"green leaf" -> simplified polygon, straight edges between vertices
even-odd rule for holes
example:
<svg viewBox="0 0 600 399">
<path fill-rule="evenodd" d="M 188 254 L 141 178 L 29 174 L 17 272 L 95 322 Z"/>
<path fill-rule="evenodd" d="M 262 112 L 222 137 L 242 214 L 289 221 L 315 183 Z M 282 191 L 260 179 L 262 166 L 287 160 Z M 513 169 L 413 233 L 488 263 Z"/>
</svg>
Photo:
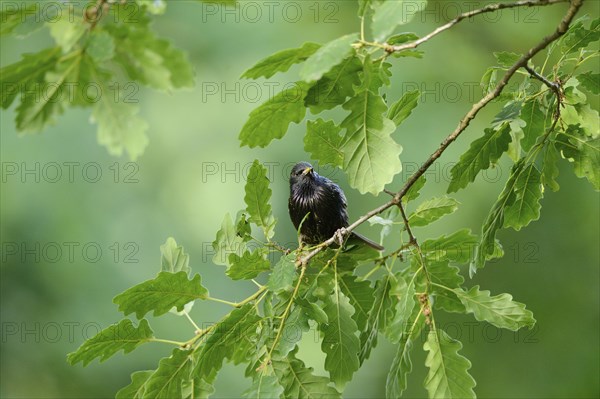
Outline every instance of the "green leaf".
<svg viewBox="0 0 600 399">
<path fill-rule="evenodd" d="M 399 341 L 398 348 L 387 377 L 386 384 L 386 398 L 397 398 L 401 397 L 402 393 L 407 387 L 407 378 L 412 370 L 412 363 L 410 357 L 410 352 L 412 349 L 412 341 L 410 335 L 410 331 L 404 330 Z"/>
<path fill-rule="evenodd" d="M 386 109 L 386 105 L 381 96 L 368 89 L 373 72 L 369 61 L 365 59 L 365 71 L 363 79 L 363 90 L 344 104 L 343 108 L 350 111 L 349 115 L 345 118 L 341 125 L 346 131 L 342 148 L 344 155 L 344 169 L 347 173 L 350 185 L 363 193 L 369 192 L 375 195 L 382 191 L 385 185 L 392 181 L 393 177 L 401 171 L 402 167 L 399 156 L 403 148 L 390 137 L 395 129 L 394 123 L 383 116 Z"/>
<path fill-rule="evenodd" d="M 137 115 L 139 108 L 130 104 L 114 102 L 112 96 L 103 95 L 100 101 L 97 102 L 92 113 L 92 122 L 97 123 L 98 127 L 97 135 L 99 144 L 105 146 L 112 155 L 120 156 L 125 149 L 129 155 L 130 159 L 135 160 L 143 153 L 148 143 L 146 132 L 148 128 L 148 123 Z"/>
<path fill-rule="evenodd" d="M 11 33 L 25 21 L 28 15 L 37 14 L 39 4 L 34 3 L 32 4 L 28 4 L 24 2 L 20 4 L 16 3 L 7 3 L 2 6 L 0 13 L 0 20 L 2 23 L 0 26 L 0 36 L 4 36 Z"/>
<path fill-rule="evenodd" d="M 387 330 L 389 322 L 393 316 L 393 304 L 392 299 L 389 295 L 391 287 L 391 282 L 389 276 L 385 276 L 382 280 L 378 280 L 375 287 L 374 300 L 373 304 L 368 313 L 368 318 L 366 328 L 360 333 L 360 348 L 359 359 L 361 364 L 369 357 L 372 349 L 376 347 L 378 339 L 378 332 Z"/>
<path fill-rule="evenodd" d="M 183 311 L 184 305 L 197 299 L 205 299 L 208 295 L 208 291 L 201 283 L 201 277 L 197 273 L 190 281 L 186 272 L 182 271 L 174 274 L 167 272 L 160 272 L 155 279 L 149 280 L 135 286 L 116 296 L 113 301 L 125 315 L 135 312 L 138 319 L 142 318 L 147 312 L 154 311 L 153 316 L 159 316 L 167 312 L 174 307 L 179 311 Z"/>
<path fill-rule="evenodd" d="M 402 335 L 410 326 L 410 317 L 412 314 L 416 303 L 414 299 L 415 293 L 415 288 L 414 281 L 407 282 L 400 274 L 396 274 L 396 279 L 391 281 L 392 282 L 389 294 L 394 299 L 396 303 L 394 316 L 391 320 L 387 331 L 387 335 L 391 342 L 396 343 L 401 341 Z"/>
<path fill-rule="evenodd" d="M 298 82 L 292 87 L 284 90 L 251 112 L 248 120 L 243 127 L 239 137 L 242 145 L 246 145 L 251 148 L 258 147 L 265 147 L 274 139 L 279 139 L 283 137 L 287 131 L 288 126 L 291 122 L 300 123 L 306 114 L 306 109 L 304 105 L 304 99 L 307 92 L 308 86 L 302 82 Z"/>
<path fill-rule="evenodd" d="M 284 387 L 279 382 L 279 380 L 272 370 L 269 374 L 260 369 L 255 376 L 251 387 L 243 393 L 243 396 L 247 398 L 258 399 L 267 399 L 280 398 L 284 391 Z"/>
<path fill-rule="evenodd" d="M 429 398 L 451 399 L 452 398 L 476 398 L 473 389 L 476 385 L 475 381 L 468 372 L 471 367 L 470 361 L 458 353 L 463 345 L 458 341 L 453 339 L 442 330 L 437 330 L 431 330 L 423 347 L 428 353 L 425 364 L 429 369 L 424 385 L 429 394 Z"/>
<path fill-rule="evenodd" d="M 61 54 L 61 47 L 53 47 L 41 51 L 37 53 L 23 53 L 21 61 L 9 65 L 0 69 L 0 84 L 2 88 L 0 91 L 0 104 L 3 109 L 7 109 L 12 103 L 18 94 L 32 90 L 38 91 L 45 82 L 44 77 L 47 72 L 54 68 Z"/>
<path fill-rule="evenodd" d="M 328 43 L 320 48 L 308 58 L 300 72 L 300 77 L 306 82 L 311 82 L 319 80 L 323 75 L 331 70 L 335 66 L 341 63 L 353 50 L 352 45 L 358 38 L 358 34 L 354 33 L 336 39 Z"/>
<path fill-rule="evenodd" d="M 397 45 L 405 43 L 414 41 L 420 38 L 413 32 L 406 32 L 400 34 L 394 35 L 390 37 L 386 40 L 386 43 L 390 45 Z"/>
<path fill-rule="evenodd" d="M 118 391 L 115 396 L 115 399 L 142 399 L 144 396 L 145 388 L 145 384 L 148 379 L 154 372 L 153 370 L 146 370 L 142 371 L 138 371 L 131 374 L 131 383 Z"/>
<path fill-rule="evenodd" d="M 567 130 L 557 135 L 555 144 L 556 148 L 560 150 L 564 158 L 568 159 L 573 165 L 576 176 L 587 178 L 596 190 L 600 190 L 600 137 L 591 138 L 585 134 L 584 130 L 580 127 L 576 125 L 569 125 Z"/>
<path fill-rule="evenodd" d="M 534 164 L 530 164 L 520 173 L 516 181 L 513 189 L 515 196 L 514 202 L 506 207 L 504 211 L 504 227 L 511 227 L 518 231 L 523 227 L 528 225 L 532 221 L 539 219 L 541 206 L 539 203 L 543 195 L 540 173 Z"/>
<path fill-rule="evenodd" d="M 233 280 L 248 279 L 254 278 L 261 273 L 270 270 L 270 264 L 269 260 L 265 258 L 265 253 L 261 249 L 257 249 L 253 252 L 245 251 L 241 257 L 234 253 L 229 255 L 229 261 L 230 267 L 226 270 L 226 274 Z"/>
<path fill-rule="evenodd" d="M 121 350 L 126 354 L 132 351 L 140 345 L 150 341 L 153 337 L 153 333 L 146 319 L 140 320 L 139 324 L 136 328 L 129 319 L 123 319 L 118 324 L 114 324 L 105 329 L 86 341 L 74 352 L 70 353 L 67 357 L 68 362 L 72 365 L 82 362 L 83 366 L 87 366 L 93 359 L 99 358 L 101 363 Z"/>
<path fill-rule="evenodd" d="M 403 203 L 406 204 L 411 201 L 414 200 L 420 196 L 420 191 L 424 186 L 426 183 L 426 179 L 424 175 L 421 175 L 415 182 L 408 190 L 402 199 Z"/>
<path fill-rule="evenodd" d="M 415 212 L 410 215 L 408 219 L 410 225 L 414 227 L 425 226 L 439 219 L 445 215 L 455 212 L 458 208 L 459 202 L 452 198 L 445 197 L 431 199 L 420 204 L 415 211 Z"/>
<path fill-rule="evenodd" d="M 591 22 L 589 30 L 584 27 L 583 18 L 571 25 L 569 29 L 561 40 L 562 44 L 562 48 L 561 49 L 563 54 L 569 54 L 587 46 L 591 43 L 600 39 L 600 17 Z"/>
<path fill-rule="evenodd" d="M 358 354 L 360 350 L 360 343 L 357 335 L 358 329 L 357 325 L 352 316 L 355 312 L 347 297 L 340 290 L 337 281 L 334 281 L 335 287 L 333 294 L 325 299 L 325 305 L 324 310 L 328 317 L 329 324 L 319 326 L 323 334 L 323 338 L 321 349 L 326 355 L 324 366 L 325 370 L 329 371 L 331 380 L 340 388 L 350 381 L 354 372 L 359 369 L 359 359 Z"/>
<path fill-rule="evenodd" d="M 377 4 L 381 2 L 383 0 L 358 0 L 359 5 L 358 10 L 358 16 L 360 17 L 364 17 L 369 11 L 372 7 L 373 4 Z"/>
<path fill-rule="evenodd" d="M 544 185 L 549 187 L 553 191 L 558 191 L 560 187 L 556 180 L 559 174 L 559 170 L 557 165 L 558 157 L 558 152 L 555 146 L 554 142 L 548 142 L 544 150 L 543 164 L 542 171 L 541 180 Z"/>
<path fill-rule="evenodd" d="M 499 328 L 505 328 L 514 331 L 526 326 L 532 328 L 536 322 L 531 311 L 527 310 L 524 304 L 518 302 L 514 302 L 511 295 L 506 293 L 494 296 L 490 296 L 490 291 L 484 290 L 480 291 L 478 286 L 474 286 L 468 292 L 458 287 L 454 291 L 469 313 L 473 313 L 475 317 L 478 321 L 486 321 Z"/>
<path fill-rule="evenodd" d="M 270 78 L 278 72 L 286 72 L 292 65 L 303 62 L 316 52 L 321 46 L 318 44 L 310 42 L 306 42 L 300 48 L 288 49 L 277 52 L 260 61 L 241 75 L 242 78 L 256 79 L 260 77 Z"/>
<path fill-rule="evenodd" d="M 273 236 L 274 232 L 275 219 L 272 213 L 271 206 L 269 202 L 272 194 L 269 184 L 269 180 L 267 176 L 267 169 L 261 165 L 259 161 L 255 159 L 248 173 L 247 180 L 245 187 L 245 195 L 244 200 L 247 206 L 246 210 L 249 215 L 248 220 L 253 223 L 262 228 L 265 236 L 269 239 Z"/>
<path fill-rule="evenodd" d="M 329 379 L 322 376 L 313 375 L 313 369 L 305 366 L 305 363 L 295 357 L 298 347 L 285 357 L 274 357 L 272 362 L 274 371 L 278 378 L 280 383 L 284 388 L 284 398 L 311 399 L 336 399 L 341 398 L 341 394 L 329 385 Z"/>
<path fill-rule="evenodd" d="M 73 14 L 69 13 L 74 11 L 73 6 L 68 6 L 69 10 L 62 10 L 65 12 L 61 12 L 61 17 L 45 24 L 49 27 L 50 33 L 57 45 L 61 46 L 65 53 L 68 53 L 84 34 L 87 31 L 86 26 L 80 18 L 73 18 Z"/>
<path fill-rule="evenodd" d="M 342 140 L 340 133 L 342 129 L 332 121 L 325 121 L 319 118 L 315 121 L 308 121 L 307 126 L 307 132 L 304 139 L 304 149 L 311 154 L 311 158 L 318 160 L 320 165 L 325 165 L 329 164 L 335 166 L 341 166 L 343 163 L 343 154 L 340 149 Z"/>
<path fill-rule="evenodd" d="M 284 356 L 293 350 L 296 345 L 302 338 L 302 334 L 310 330 L 309 319 L 304 307 L 300 306 L 295 306 L 290 312 L 288 317 L 285 322 L 282 332 L 282 337 L 276 346 L 275 350 L 279 355 Z"/>
<path fill-rule="evenodd" d="M 325 110 L 331 109 L 344 103 L 348 97 L 354 96 L 354 86 L 358 86 L 360 82 L 359 72 L 363 71 L 363 66 L 359 58 L 353 54 L 334 67 L 315 83 L 311 86 L 307 93 L 305 100 L 305 105 L 310 108 L 312 114 L 317 114 Z"/>
<path fill-rule="evenodd" d="M 597 111 L 591 108 L 589 104 L 583 103 L 572 105 L 564 105 L 561 114 L 561 120 L 563 125 L 579 125 L 587 136 L 596 137 L 600 137 L 600 124 L 598 124 L 600 117 Z M 584 99 L 583 101 L 588 101 Z"/>
<path fill-rule="evenodd" d="M 417 106 L 421 94 L 419 90 L 416 90 L 405 93 L 397 102 L 392 105 L 388 111 L 387 117 L 394 122 L 395 125 L 398 126 L 411 114 L 413 109 Z"/>
<path fill-rule="evenodd" d="M 40 131 L 48 124 L 53 122 L 54 116 L 61 114 L 69 100 L 67 84 L 78 82 L 79 67 L 82 59 L 81 53 L 62 62 L 58 62 L 53 69 L 49 68 L 44 77 L 43 81 L 29 81 L 27 87 L 33 90 L 26 90 L 17 109 L 16 123 L 18 131 Z"/>
<path fill-rule="evenodd" d="M 522 108 L 520 118 L 527 124 L 522 128 L 524 135 L 523 139 L 521 141 L 521 145 L 524 151 L 528 152 L 536 141 L 538 137 L 542 135 L 545 131 L 546 119 L 546 114 L 542 109 L 539 103 L 535 99 L 525 102 Z"/>
<path fill-rule="evenodd" d="M 520 101 L 509 101 L 502 109 L 494 118 L 492 122 L 492 126 L 498 129 L 507 122 L 512 122 L 518 119 L 520 115 L 523 103 Z"/>
<path fill-rule="evenodd" d="M 348 297 L 351 305 L 355 310 L 354 314 L 352 316 L 357 325 L 359 331 L 365 331 L 369 317 L 369 312 L 373 306 L 375 300 L 373 288 L 368 280 L 360 280 L 358 277 L 350 275 L 344 275 L 339 280 L 339 286 L 344 295 Z"/>
<path fill-rule="evenodd" d="M 450 289 L 458 287 L 464 283 L 464 278 L 460 275 L 460 271 L 457 267 L 449 265 L 448 261 L 443 260 L 439 261 L 427 261 L 427 271 L 432 282 L 442 286 L 432 285 L 432 291 L 435 295 L 435 299 L 434 304 L 436 308 L 442 309 L 448 312 L 465 313 L 465 308 L 455 294 Z"/>
<path fill-rule="evenodd" d="M 194 73 L 185 53 L 173 47 L 170 42 L 157 38 L 149 28 L 149 19 L 141 8 L 136 8 L 134 13 L 128 12 L 128 17 L 137 23 L 110 24 L 103 26 L 113 37 L 116 44 L 114 60 L 123 67 L 129 77 L 153 88 L 166 91 L 186 87 L 190 88 L 194 86 Z"/>
<path fill-rule="evenodd" d="M 86 73 L 89 74 L 89 78 L 99 86 L 103 94 L 94 105 L 91 121 L 98 124 L 97 138 L 99 143 L 107 148 L 110 154 L 120 156 L 124 150 L 128 152 L 130 159 L 134 160 L 142 154 L 148 143 L 146 132 L 148 128 L 147 122 L 138 116 L 138 107 L 127 103 L 121 99 L 106 94 L 110 92 L 108 85 L 108 74 L 86 58 L 83 64 Z"/>
<path fill-rule="evenodd" d="M 592 93 L 596 95 L 600 94 L 600 74 L 598 73 L 587 72 L 576 76 L 580 84 L 580 85 L 588 90 Z"/>
<path fill-rule="evenodd" d="M 477 236 L 473 235 L 470 229 L 463 229 L 447 236 L 442 236 L 436 239 L 424 241 L 421 245 L 421 249 L 427 258 L 432 260 L 439 261 L 445 259 L 460 263 L 468 263 L 473 257 L 474 250 L 475 246 L 478 242 Z M 433 259 L 431 259 L 429 253 L 438 256 Z"/>
<path fill-rule="evenodd" d="M 474 181 L 479 171 L 484 170 L 489 168 L 491 164 L 495 164 L 504 152 L 508 150 L 508 146 L 511 140 L 509 124 L 505 124 L 497 130 L 491 129 L 485 129 L 484 136 L 472 142 L 469 149 L 461 156 L 459 161 L 451 170 L 452 179 L 448 188 L 448 193 L 455 192 L 462 188 L 465 188 L 469 183 Z"/>
<path fill-rule="evenodd" d="M 212 372 L 214 373 L 207 377 L 197 377 L 192 374 L 193 378 L 189 383 L 185 385 L 186 390 L 185 395 L 186 393 L 185 399 L 208 399 L 215 392 L 215 388 L 212 384 L 216 376 L 216 372 Z"/>
<path fill-rule="evenodd" d="M 380 42 L 384 41 L 395 29 L 399 25 L 403 25 L 408 23 L 412 20 L 416 13 L 424 10 L 427 4 L 427 0 L 395 0 L 393 1 L 385 1 L 375 9 L 372 22 L 372 30 L 375 41 Z"/>
<path fill-rule="evenodd" d="M 293 252 L 287 255 L 283 255 L 274 267 L 272 274 L 270 276 L 268 284 L 269 290 L 275 292 L 279 292 L 291 289 L 293 283 L 296 277 L 296 267 L 295 263 L 296 259 L 296 254 Z"/>
<path fill-rule="evenodd" d="M 151 14 L 158 15 L 164 14 L 166 10 L 166 2 L 162 0 L 135 0 L 136 2 L 142 6 L 145 6 L 146 8 Z"/>
<path fill-rule="evenodd" d="M 115 42 L 112 36 L 105 31 L 94 30 L 90 35 L 86 47 L 85 52 L 94 62 L 99 63 L 113 59 L 115 52 Z"/>
<path fill-rule="evenodd" d="M 512 166 L 509 178 L 499 197 L 492 207 L 482 226 L 481 238 L 476 250 L 474 260 L 471 264 L 469 272 L 472 277 L 477 270 L 484 267 L 487 259 L 493 256 L 496 248 L 495 237 L 497 231 L 503 227 L 504 221 L 504 212 L 505 208 L 511 205 L 515 200 L 514 188 L 517 180 L 525 165 L 524 158 Z"/>
<path fill-rule="evenodd" d="M 486 95 L 490 93 L 495 89 L 497 81 L 498 67 L 489 67 L 486 71 L 482 77 L 480 84 L 483 90 L 483 95 Z"/>
<path fill-rule="evenodd" d="M 225 265 L 229 266 L 231 259 L 230 254 L 236 254 L 240 257 L 242 257 L 245 251 L 246 247 L 245 241 L 243 239 L 238 233 L 230 214 L 228 212 L 224 218 L 220 229 L 217 233 L 215 241 L 212 244 L 215 253 L 212 260 L 216 265 Z"/>
<path fill-rule="evenodd" d="M 210 334 L 206 340 L 196 352 L 194 356 L 195 366 L 192 375 L 201 377 L 210 376 L 221 369 L 224 360 L 228 359 L 232 361 L 236 364 L 246 361 L 251 355 L 255 349 L 255 342 L 257 338 L 257 329 L 262 319 L 257 315 L 255 306 L 252 304 L 247 304 L 230 312 L 226 317 L 213 327 Z"/>
<path fill-rule="evenodd" d="M 160 360 L 157 370 L 150 376 L 145 385 L 144 399 L 161 398 L 168 399 L 182 397 L 182 384 L 190 380 L 191 376 L 191 369 L 192 363 L 190 357 L 193 351 L 189 350 L 182 350 L 177 348 L 172 351 L 171 357 L 167 357 Z"/>
<path fill-rule="evenodd" d="M 175 240 L 171 237 L 169 237 L 164 244 L 160 246 L 161 256 L 161 271 L 175 273 L 182 271 L 189 275 L 191 271 L 189 264 L 189 255 L 184 252 L 183 246 L 178 246 Z"/>
<path fill-rule="evenodd" d="M 518 54 L 510 52 L 494 52 L 494 56 L 495 56 L 499 65 L 508 68 L 512 67 L 522 56 L 522 54 Z"/>
</svg>

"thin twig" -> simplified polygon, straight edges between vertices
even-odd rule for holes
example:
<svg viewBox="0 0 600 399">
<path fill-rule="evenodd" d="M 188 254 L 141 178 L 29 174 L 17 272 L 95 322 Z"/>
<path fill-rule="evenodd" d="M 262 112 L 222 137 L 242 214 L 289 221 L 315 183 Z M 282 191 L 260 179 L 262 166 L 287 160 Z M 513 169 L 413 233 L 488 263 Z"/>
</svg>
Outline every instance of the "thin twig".
<svg viewBox="0 0 600 399">
<path fill-rule="evenodd" d="M 410 227 L 408 219 L 405 212 L 404 207 L 400 201 L 397 205 L 399 207 L 401 214 L 403 220 L 405 225 L 405 228 L 409 236 L 409 244 L 413 245 L 417 245 L 417 242 L 415 236 L 414 236 Z"/>
<path fill-rule="evenodd" d="M 374 209 L 361 217 L 349 226 L 345 228 L 343 234 L 348 235 L 357 227 L 372 217 L 381 213 L 389 208 L 398 204 L 402 198 L 412 186 L 459 136 L 469 125 L 479 112 L 482 109 L 493 100 L 499 96 L 509 81 L 519 68 L 523 67 L 538 53 L 545 48 L 551 43 L 565 34 L 571 23 L 582 5 L 583 0 L 571 0 L 570 7 L 556 29 L 553 33 L 543 38 L 537 45 L 533 47 L 524 55 L 510 68 L 499 82 L 494 91 L 490 92 L 470 109 L 460 122 L 457 128 L 448 136 L 444 140 L 437 149 L 406 182 L 399 192 L 397 192 L 392 200 Z M 315 256 L 324 249 L 334 243 L 336 239 L 336 234 L 334 236 L 325 241 L 317 248 L 311 251 L 296 262 L 297 266 L 304 266 Z M 542 5 L 543 4 L 562 2 L 558 0 L 550 0 L 546 2 L 529 2 Z M 525 2 L 512 3 L 512 4 L 523 3 Z"/>
<path fill-rule="evenodd" d="M 455 25 L 468 18 L 481 14 L 493 12 L 504 9 L 520 7 L 526 7 L 552 5 L 558 3 L 567 2 L 570 0 L 528 0 L 526 1 L 518 1 L 510 3 L 502 3 L 492 4 L 479 9 L 473 10 L 459 15 L 448 23 L 437 28 L 433 31 L 425 36 L 415 41 L 394 46 L 391 46 L 388 52 L 396 52 L 409 49 L 413 49 L 426 42 L 441 33 L 449 29 Z"/>
<path fill-rule="evenodd" d="M 536 71 L 531 67 L 527 63 L 524 67 L 531 76 L 545 84 L 548 87 L 554 92 L 557 101 L 556 110 L 554 117 L 554 126 L 560 117 L 562 101 L 563 97 L 562 90 L 560 83 L 554 82 L 551 81 Z"/>
</svg>

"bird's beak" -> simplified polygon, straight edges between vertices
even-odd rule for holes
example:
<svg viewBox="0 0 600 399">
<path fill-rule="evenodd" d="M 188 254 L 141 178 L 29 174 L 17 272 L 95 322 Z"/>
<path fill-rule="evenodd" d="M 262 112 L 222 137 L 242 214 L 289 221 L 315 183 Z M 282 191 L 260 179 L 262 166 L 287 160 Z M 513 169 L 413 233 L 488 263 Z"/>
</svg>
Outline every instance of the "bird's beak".
<svg viewBox="0 0 600 399">
<path fill-rule="evenodd" d="M 303 176 L 305 176 L 312 173 L 313 172 L 313 168 L 311 167 L 307 167 L 307 169 L 306 167 L 302 173 Z"/>
</svg>

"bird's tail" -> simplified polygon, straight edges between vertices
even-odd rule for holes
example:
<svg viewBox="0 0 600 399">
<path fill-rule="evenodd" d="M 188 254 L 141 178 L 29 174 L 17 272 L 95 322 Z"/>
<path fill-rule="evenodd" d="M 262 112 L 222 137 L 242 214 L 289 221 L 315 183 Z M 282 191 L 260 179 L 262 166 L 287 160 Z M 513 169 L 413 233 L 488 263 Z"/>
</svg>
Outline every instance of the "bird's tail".
<svg viewBox="0 0 600 399">
<path fill-rule="evenodd" d="M 358 239 L 374 249 L 378 251 L 383 251 L 384 247 L 375 242 L 360 234 L 356 232 L 352 232 L 352 236 Z"/>
</svg>

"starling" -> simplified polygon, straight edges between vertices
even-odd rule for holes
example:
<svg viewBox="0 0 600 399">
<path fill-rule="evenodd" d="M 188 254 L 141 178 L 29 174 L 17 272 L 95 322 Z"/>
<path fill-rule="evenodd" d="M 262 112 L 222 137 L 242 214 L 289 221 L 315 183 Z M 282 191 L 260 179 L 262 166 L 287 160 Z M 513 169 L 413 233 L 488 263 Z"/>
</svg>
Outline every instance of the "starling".
<svg viewBox="0 0 600 399">
<path fill-rule="evenodd" d="M 290 196 L 288 206 L 290 217 L 296 229 L 299 229 L 301 224 L 300 238 L 303 243 L 314 245 L 331 238 L 340 229 L 348 226 L 347 202 L 343 191 L 337 184 L 315 172 L 311 164 L 304 162 L 300 162 L 293 167 L 290 177 Z M 353 231 L 349 238 L 360 241 L 379 251 L 384 249 L 381 245 Z"/>
</svg>

